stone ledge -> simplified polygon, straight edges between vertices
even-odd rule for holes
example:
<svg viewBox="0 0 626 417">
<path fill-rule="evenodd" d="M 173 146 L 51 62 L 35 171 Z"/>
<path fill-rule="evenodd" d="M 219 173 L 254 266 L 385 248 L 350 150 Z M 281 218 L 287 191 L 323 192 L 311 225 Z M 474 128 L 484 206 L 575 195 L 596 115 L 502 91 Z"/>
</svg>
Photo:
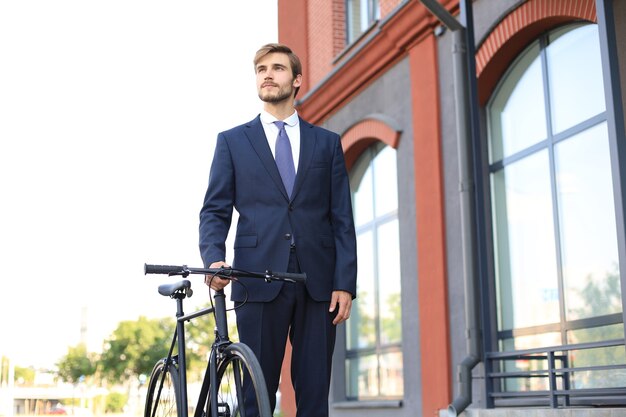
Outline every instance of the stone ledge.
<svg viewBox="0 0 626 417">
<path fill-rule="evenodd" d="M 460 414 L 459 417 L 626 417 L 626 408 L 573 408 L 563 409 L 541 408 L 499 408 L 497 409 L 469 409 Z M 447 410 L 440 410 L 439 417 L 448 417 Z"/>
</svg>

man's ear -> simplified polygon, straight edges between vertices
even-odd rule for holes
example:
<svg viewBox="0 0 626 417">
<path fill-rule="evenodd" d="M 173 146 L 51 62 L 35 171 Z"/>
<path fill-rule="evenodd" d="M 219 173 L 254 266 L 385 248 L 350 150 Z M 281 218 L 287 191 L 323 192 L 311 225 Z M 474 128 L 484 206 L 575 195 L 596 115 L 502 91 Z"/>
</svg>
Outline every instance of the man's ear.
<svg viewBox="0 0 626 417">
<path fill-rule="evenodd" d="M 294 88 L 299 87 L 301 86 L 302 82 L 302 74 L 298 74 L 294 79 L 292 85 Z"/>
</svg>

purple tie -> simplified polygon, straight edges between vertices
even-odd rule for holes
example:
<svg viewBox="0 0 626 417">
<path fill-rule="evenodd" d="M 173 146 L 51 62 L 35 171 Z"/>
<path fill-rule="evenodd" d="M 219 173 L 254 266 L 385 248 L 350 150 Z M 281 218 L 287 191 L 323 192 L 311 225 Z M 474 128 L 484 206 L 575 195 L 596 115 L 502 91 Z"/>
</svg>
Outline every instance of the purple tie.
<svg viewBox="0 0 626 417">
<path fill-rule="evenodd" d="M 295 170 L 291 145 L 285 129 L 285 122 L 281 121 L 275 121 L 274 124 L 278 127 L 279 131 L 275 146 L 275 161 L 288 194 L 290 198 L 291 196 L 296 174 Z"/>
</svg>

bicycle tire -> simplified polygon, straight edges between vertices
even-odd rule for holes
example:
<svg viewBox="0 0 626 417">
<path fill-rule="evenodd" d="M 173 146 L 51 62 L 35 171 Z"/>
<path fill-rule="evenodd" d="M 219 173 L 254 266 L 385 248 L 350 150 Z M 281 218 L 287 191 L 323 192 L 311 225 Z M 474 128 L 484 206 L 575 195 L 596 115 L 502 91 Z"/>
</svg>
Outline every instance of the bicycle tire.
<svg viewBox="0 0 626 417">
<path fill-rule="evenodd" d="M 218 397 L 218 416 L 223 417 L 273 417 L 266 385 L 260 365 L 255 355 L 247 345 L 240 343 L 233 343 L 225 349 L 218 364 L 217 371 Z M 246 386 L 250 386 L 255 392 L 255 404 L 243 404 L 244 393 L 243 382 L 246 378 Z M 207 416 L 212 416 L 210 399 Z"/>
<path fill-rule="evenodd" d="M 180 408 L 179 381 L 180 380 L 177 367 L 173 364 L 169 365 L 167 371 L 165 368 L 165 360 L 161 360 L 155 364 L 150 376 L 145 406 L 144 417 L 177 417 Z M 161 389 L 162 376 L 165 371 L 165 378 Z"/>
</svg>

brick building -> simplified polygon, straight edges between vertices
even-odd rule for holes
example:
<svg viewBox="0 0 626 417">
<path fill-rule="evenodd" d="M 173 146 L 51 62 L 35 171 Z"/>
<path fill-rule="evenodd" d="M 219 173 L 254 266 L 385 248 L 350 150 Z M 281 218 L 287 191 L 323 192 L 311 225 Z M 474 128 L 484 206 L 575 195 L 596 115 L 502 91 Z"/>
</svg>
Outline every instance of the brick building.
<svg viewBox="0 0 626 417">
<path fill-rule="evenodd" d="M 617 0 L 320 0 L 278 0 L 279 40 L 291 46 L 303 60 L 304 84 L 299 94 L 298 110 L 305 119 L 341 134 L 351 179 L 359 254 L 359 296 L 349 323 L 339 329 L 331 396 L 332 416 L 433 416 L 441 412 L 499 416 L 512 408 L 519 415 L 536 415 L 536 407 L 564 416 L 574 407 L 592 416 L 614 408 L 617 416 L 626 411 L 626 361 L 623 306 L 626 292 L 625 251 L 626 145 L 623 102 L 626 68 L 626 2 Z M 283 372 L 282 407 L 285 416 L 295 415 L 288 372 Z"/>
</svg>

